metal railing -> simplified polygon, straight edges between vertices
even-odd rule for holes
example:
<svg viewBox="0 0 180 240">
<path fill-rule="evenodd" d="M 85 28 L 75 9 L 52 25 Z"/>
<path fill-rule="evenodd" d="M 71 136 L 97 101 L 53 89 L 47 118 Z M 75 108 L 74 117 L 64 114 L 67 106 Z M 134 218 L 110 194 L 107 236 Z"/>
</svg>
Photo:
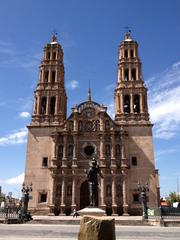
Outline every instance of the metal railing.
<svg viewBox="0 0 180 240">
<path fill-rule="evenodd" d="M 180 218 L 180 208 L 168 207 L 161 207 L 157 208 L 148 208 L 148 218 L 154 218 L 158 217 L 162 218 L 165 217 Z"/>
<path fill-rule="evenodd" d="M 15 207 L 5 207 L 1 208 L 0 206 L 0 219 L 3 220 L 7 220 L 11 219 L 10 220 L 14 219 L 15 220 L 19 220 L 20 216 L 19 208 Z"/>
</svg>

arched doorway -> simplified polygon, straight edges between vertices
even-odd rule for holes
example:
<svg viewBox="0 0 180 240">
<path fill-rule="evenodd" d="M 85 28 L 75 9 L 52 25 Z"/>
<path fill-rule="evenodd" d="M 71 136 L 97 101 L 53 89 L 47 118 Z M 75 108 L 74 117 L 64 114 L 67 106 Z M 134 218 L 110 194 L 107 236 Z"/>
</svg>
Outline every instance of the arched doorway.
<svg viewBox="0 0 180 240">
<path fill-rule="evenodd" d="M 81 184 L 80 191 L 80 209 L 82 209 L 88 206 L 89 206 L 90 203 L 89 198 L 89 189 L 88 182 L 87 180 L 85 181 Z"/>
</svg>

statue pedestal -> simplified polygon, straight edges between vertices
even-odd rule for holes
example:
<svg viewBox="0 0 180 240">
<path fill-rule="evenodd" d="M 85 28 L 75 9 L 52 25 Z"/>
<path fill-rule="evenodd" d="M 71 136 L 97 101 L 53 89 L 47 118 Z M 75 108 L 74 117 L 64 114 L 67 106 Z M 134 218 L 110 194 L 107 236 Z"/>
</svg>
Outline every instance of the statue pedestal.
<svg viewBox="0 0 180 240">
<path fill-rule="evenodd" d="M 106 214 L 107 213 L 103 210 L 97 207 L 93 207 L 89 206 L 90 207 L 87 207 L 76 212 L 81 216 L 87 215 L 92 216 L 105 216 Z"/>
<path fill-rule="evenodd" d="M 80 223 L 80 228 L 78 236 L 78 240 L 86 240 L 90 239 L 97 240 L 114 240 L 116 239 L 115 232 L 115 219 L 107 217 L 88 216 L 83 216 Z"/>
</svg>

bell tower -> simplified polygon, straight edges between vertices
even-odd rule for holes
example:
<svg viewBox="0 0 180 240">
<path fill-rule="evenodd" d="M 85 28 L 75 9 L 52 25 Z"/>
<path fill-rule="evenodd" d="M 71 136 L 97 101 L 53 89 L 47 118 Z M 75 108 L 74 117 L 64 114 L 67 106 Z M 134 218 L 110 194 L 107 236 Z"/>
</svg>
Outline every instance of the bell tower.
<svg viewBox="0 0 180 240">
<path fill-rule="evenodd" d="M 63 51 L 61 46 L 58 42 L 56 34 L 51 37 L 51 42 L 47 44 L 44 48 L 44 53 L 42 61 L 41 60 L 39 79 L 38 84 L 34 94 L 34 106 L 31 125 L 47 125 L 49 126 L 58 125 L 63 122 L 66 118 L 67 102 L 67 98 L 65 89 L 64 84 L 64 72 L 63 55 Z"/>
<path fill-rule="evenodd" d="M 115 93 L 114 97 L 115 101 L 115 121 L 119 123 L 130 123 L 134 122 L 136 124 L 144 122 L 149 122 L 149 116 L 147 102 L 147 89 L 144 84 L 142 74 L 141 62 L 138 55 L 138 43 L 131 38 L 130 32 L 126 32 L 124 41 L 120 44 L 119 48 L 118 71 L 118 76 L 117 85 L 115 89 Z"/>
</svg>

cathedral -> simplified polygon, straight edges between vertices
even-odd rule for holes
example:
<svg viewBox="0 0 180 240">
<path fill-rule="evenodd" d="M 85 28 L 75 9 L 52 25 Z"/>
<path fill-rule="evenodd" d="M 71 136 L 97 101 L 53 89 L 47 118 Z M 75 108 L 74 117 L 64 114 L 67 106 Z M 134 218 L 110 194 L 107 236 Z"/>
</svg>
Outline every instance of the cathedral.
<svg viewBox="0 0 180 240">
<path fill-rule="evenodd" d="M 89 191 L 86 173 L 93 158 L 97 159 L 103 178 L 99 178 L 98 201 L 98 207 L 106 211 L 107 215 L 140 215 L 142 210 L 140 199 L 139 184 L 144 185 L 148 184 L 147 201 L 148 207 L 157 207 L 159 203 L 159 187 L 158 170 L 155 169 L 152 131 L 153 126 L 149 118 L 147 96 L 147 90 L 142 77 L 142 71 L 141 62 L 138 55 L 138 43 L 133 39 L 128 31 L 119 46 L 118 55 L 118 72 L 116 86 L 114 90 L 114 119 L 107 113 L 107 107 L 99 103 L 95 102 L 91 95 L 91 89 L 89 89 L 87 98 L 85 101 L 74 106 L 69 116 L 66 115 L 67 109 L 67 96 L 65 86 L 63 56 L 63 51 L 62 47 L 58 41 L 57 36 L 53 35 L 50 43 L 46 44 L 40 66 L 39 79 L 34 94 L 34 104 L 31 123 L 28 126 L 28 134 L 27 151 L 25 175 L 25 184 L 33 184 L 32 198 L 29 203 L 29 210 L 34 214 L 44 214 L 67 215 L 71 214 L 73 209 L 81 209 L 89 205 Z"/>
</svg>

